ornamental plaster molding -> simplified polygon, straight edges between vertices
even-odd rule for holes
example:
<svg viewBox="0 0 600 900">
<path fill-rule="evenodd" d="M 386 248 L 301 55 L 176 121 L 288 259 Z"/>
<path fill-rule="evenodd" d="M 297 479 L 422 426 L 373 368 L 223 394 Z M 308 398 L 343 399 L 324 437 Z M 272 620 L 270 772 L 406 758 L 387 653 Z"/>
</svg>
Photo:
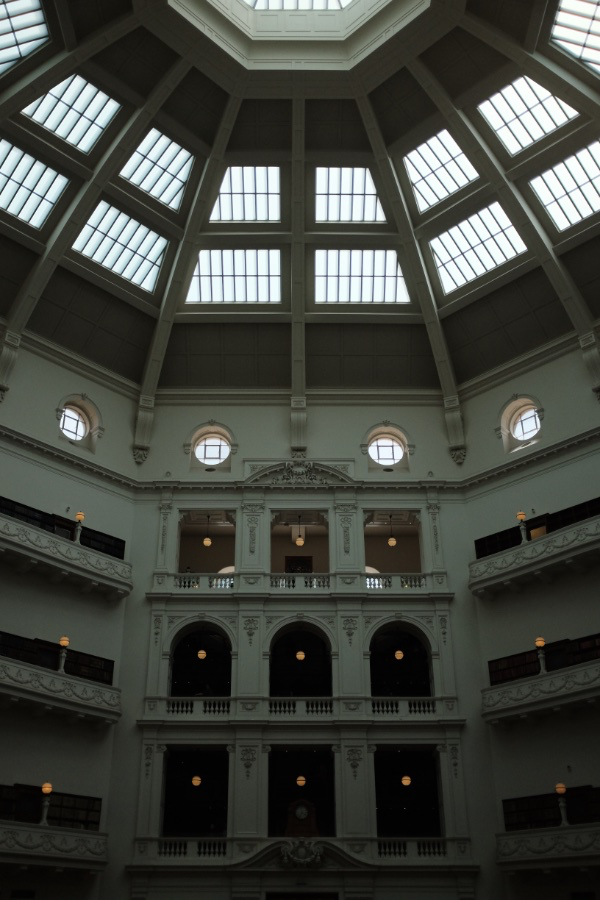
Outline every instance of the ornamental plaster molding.
<svg viewBox="0 0 600 900">
<path fill-rule="evenodd" d="M 296 459 L 292 461 L 280 462 L 275 464 L 257 467 L 252 466 L 253 471 L 245 484 L 262 484 L 277 487 L 322 487 L 344 485 L 354 485 L 353 481 L 348 477 L 348 465 L 326 465 L 322 463 L 300 459 Z"/>
<path fill-rule="evenodd" d="M 289 868 L 315 868 L 321 865 L 324 848 L 323 843 L 312 841 L 307 841 L 301 838 L 298 840 L 290 840 L 281 845 L 281 866 Z"/>
<path fill-rule="evenodd" d="M 541 829 L 533 833 L 508 835 L 498 835 L 497 840 L 497 857 L 499 863 L 509 865 L 518 861 L 543 862 L 547 863 L 552 858 L 563 860 L 570 857 L 597 856 L 600 852 L 600 824 L 595 825 L 565 826 L 553 829 Z"/>
<path fill-rule="evenodd" d="M 17 687 L 36 697 L 41 694 L 45 698 L 54 698 L 88 706 L 93 710 L 109 711 L 121 715 L 121 702 L 120 691 L 116 688 L 106 687 L 74 679 L 61 673 L 41 670 L 27 664 L 2 661 L 0 665 L 0 693 L 4 685 L 8 688 Z"/>
<path fill-rule="evenodd" d="M 66 564 L 72 568 L 64 575 L 75 574 L 118 580 L 119 584 L 117 590 L 124 595 L 131 591 L 132 569 L 130 564 L 85 548 L 78 543 L 70 541 L 4 516 L 0 516 L 0 545 L 4 545 L 4 550 L 16 552 L 23 550 L 36 553 L 38 562 L 46 562 L 56 568 Z"/>
<path fill-rule="evenodd" d="M 525 704 L 532 705 L 539 704 L 545 706 L 544 700 L 556 701 L 562 697 L 577 699 L 577 695 L 591 691 L 595 694 L 600 692 L 600 663 L 593 662 L 567 670 L 537 675 L 529 679 L 507 684 L 495 688 L 483 689 L 483 715 L 502 710 L 508 711 L 514 707 L 520 707 Z"/>
<path fill-rule="evenodd" d="M 85 836 L 79 832 L 75 834 L 65 829 L 54 829 L 50 827 L 20 826 L 10 822 L 10 825 L 0 825 L 0 855 L 8 854 L 39 855 L 47 857 L 55 857 L 102 862 L 107 862 L 107 838 L 96 833 Z"/>
</svg>

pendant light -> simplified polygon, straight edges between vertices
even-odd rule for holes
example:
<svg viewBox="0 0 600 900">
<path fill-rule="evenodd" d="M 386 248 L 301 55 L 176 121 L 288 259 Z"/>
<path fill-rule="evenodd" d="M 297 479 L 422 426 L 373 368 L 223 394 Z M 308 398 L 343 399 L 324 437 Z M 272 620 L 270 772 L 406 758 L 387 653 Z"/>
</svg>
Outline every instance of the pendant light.
<svg viewBox="0 0 600 900">
<path fill-rule="evenodd" d="M 298 516 L 298 534 L 295 540 L 295 542 L 296 546 L 301 547 L 303 546 L 305 542 L 301 532 L 300 520 L 301 518 L 302 517 Z"/>
<path fill-rule="evenodd" d="M 210 515 L 207 515 L 207 526 L 206 535 L 203 540 L 203 545 L 208 548 L 212 545 L 212 541 L 209 535 L 209 529 Z"/>
<path fill-rule="evenodd" d="M 393 534 L 392 529 L 392 517 L 391 513 L 389 517 L 390 521 L 390 534 L 387 542 L 389 547 L 395 547 L 397 542 L 396 539 Z"/>
</svg>

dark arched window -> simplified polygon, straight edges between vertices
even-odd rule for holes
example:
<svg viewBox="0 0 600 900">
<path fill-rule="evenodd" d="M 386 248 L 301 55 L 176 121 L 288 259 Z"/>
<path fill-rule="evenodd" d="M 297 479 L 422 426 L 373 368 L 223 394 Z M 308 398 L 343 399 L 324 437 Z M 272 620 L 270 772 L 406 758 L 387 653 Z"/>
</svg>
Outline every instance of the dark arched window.
<svg viewBox="0 0 600 900">
<path fill-rule="evenodd" d="M 371 697 L 407 697 L 432 696 L 431 686 L 430 660 L 428 651 L 424 643 L 413 632 L 397 626 L 388 626 L 377 632 L 371 641 L 370 652 Z"/>
<path fill-rule="evenodd" d="M 171 696 L 184 696 L 188 697 L 201 696 L 211 697 L 230 696 L 231 690 L 231 646 L 227 637 L 217 629 L 207 626 L 186 634 L 177 644 L 172 654 L 171 675 Z"/>
<path fill-rule="evenodd" d="M 272 643 L 270 658 L 270 697 L 320 697 L 332 695 L 331 654 L 329 646 L 325 638 L 314 632 L 307 629 L 297 629 L 283 634 Z"/>
</svg>

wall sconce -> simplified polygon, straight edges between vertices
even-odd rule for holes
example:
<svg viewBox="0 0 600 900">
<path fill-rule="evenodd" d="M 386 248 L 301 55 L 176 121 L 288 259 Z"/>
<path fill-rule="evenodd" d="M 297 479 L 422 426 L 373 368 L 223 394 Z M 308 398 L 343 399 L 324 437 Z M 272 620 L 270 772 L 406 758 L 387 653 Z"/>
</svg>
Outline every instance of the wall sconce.
<svg viewBox="0 0 600 900">
<path fill-rule="evenodd" d="M 43 795 L 41 816 L 39 824 L 43 827 L 48 825 L 47 819 L 50 802 L 50 795 L 53 789 L 51 782 L 46 782 L 42 784 L 41 789 Z"/>
<path fill-rule="evenodd" d="M 197 654 L 198 658 L 202 660 L 206 659 L 207 655 L 207 653 L 204 649 L 200 649 Z"/>
<path fill-rule="evenodd" d="M 390 535 L 387 542 L 389 547 L 395 547 L 397 543 L 396 539 L 393 534 L 392 529 L 392 517 L 391 513 L 389 517 L 390 523 Z"/>
<path fill-rule="evenodd" d="M 401 782 L 403 786 L 407 787 L 411 785 L 411 777 L 407 775 L 406 775 L 401 778 Z"/>
<path fill-rule="evenodd" d="M 194 775 L 191 780 L 194 787 L 197 787 L 201 785 L 202 781 L 201 777 L 198 775 Z"/>
<path fill-rule="evenodd" d="M 302 529 L 300 523 L 300 516 L 298 516 L 298 533 L 295 542 L 296 546 L 303 547 L 305 542 Z"/>
<path fill-rule="evenodd" d="M 300 787 L 304 787 L 306 783 L 306 779 L 304 776 L 300 775 L 301 776 L 298 776 L 296 780 L 296 784 Z"/>
<path fill-rule="evenodd" d="M 210 515 L 207 515 L 207 520 L 206 535 L 203 540 L 203 545 L 208 548 L 212 545 L 212 541 L 209 534 L 209 529 Z"/>
<path fill-rule="evenodd" d="M 296 659 L 299 661 L 303 661 L 305 658 L 305 652 L 300 650 L 296 653 Z"/>
</svg>

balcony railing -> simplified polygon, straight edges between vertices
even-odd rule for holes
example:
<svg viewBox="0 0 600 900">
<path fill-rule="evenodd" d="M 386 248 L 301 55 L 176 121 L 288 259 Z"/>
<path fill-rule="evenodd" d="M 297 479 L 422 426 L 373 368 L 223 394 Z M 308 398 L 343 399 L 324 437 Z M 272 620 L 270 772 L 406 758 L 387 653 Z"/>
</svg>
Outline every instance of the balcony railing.
<svg viewBox="0 0 600 900">
<path fill-rule="evenodd" d="M 497 834 L 497 864 L 506 870 L 512 871 L 527 869 L 547 869 L 556 867 L 561 869 L 570 864 L 578 867 L 596 863 L 600 854 L 600 822 L 580 825 L 573 825 L 534 829 Z"/>
<path fill-rule="evenodd" d="M 522 584 L 534 581 L 545 582 L 554 577 L 584 571 L 587 567 L 597 564 L 600 557 L 600 515 L 577 524 L 476 561 L 470 564 L 469 588 L 477 596 L 492 595 L 506 590 L 519 591 Z"/>
<path fill-rule="evenodd" d="M 99 832 L 87 832 L 77 829 L 37 825 L 0 819 L 0 863 L 24 866 L 36 865 L 93 871 L 102 869 L 107 864 L 107 835 Z"/>
<path fill-rule="evenodd" d="M 33 704 L 47 712 L 53 711 L 68 716 L 71 721 L 78 722 L 93 721 L 106 724 L 114 724 L 121 716 L 121 693 L 117 688 L 92 682 L 66 674 L 50 670 L 21 661 L 0 657 L 0 695 L 7 696 L 15 703 Z"/>
<path fill-rule="evenodd" d="M 338 720 L 433 722 L 460 722 L 456 697 L 366 698 L 362 697 L 346 698 L 332 697 L 294 698 L 240 697 L 229 698 L 187 697 L 146 697 L 141 723 L 146 724 L 209 721 L 214 722 L 252 719 L 271 722 L 328 720 L 334 722 Z"/>
<path fill-rule="evenodd" d="M 32 572 L 39 573 L 55 584 L 62 582 L 76 584 L 83 593 L 93 591 L 117 598 L 126 596 L 132 589 L 132 577 L 131 566 L 124 561 L 83 546 L 76 542 L 7 516 L 0 514 L 0 559 L 15 566 L 19 573 Z"/>
<path fill-rule="evenodd" d="M 600 697 L 600 661 L 596 660 L 576 666 L 536 675 L 484 689 L 482 693 L 482 717 L 493 725 L 509 719 L 523 719 L 528 716 L 550 710 L 557 711 L 564 707 L 583 706 L 594 701 Z"/>
<path fill-rule="evenodd" d="M 158 594 L 193 595 L 223 595 L 240 592 L 282 597 L 308 593 L 312 595 L 337 593 L 376 594 L 382 596 L 404 594 L 416 596 L 448 592 L 445 572 L 427 573 L 400 573 L 375 575 L 362 573 L 324 573 L 302 574 L 267 573 L 236 573 L 230 574 L 208 573 L 166 573 L 158 572 L 154 574 L 153 592 Z"/>
<path fill-rule="evenodd" d="M 367 866 L 423 866 L 428 868 L 472 865 L 470 843 L 467 838 L 412 838 L 374 838 L 359 840 L 348 840 L 337 838 L 320 838 L 316 836 L 306 840 L 303 851 L 309 855 L 316 850 L 321 861 L 326 861 L 329 854 L 336 860 L 336 868 L 343 867 L 344 857 L 350 867 L 355 870 L 357 861 Z M 141 837 L 136 840 L 134 865 L 184 866 L 236 864 L 249 860 L 259 852 L 265 861 L 265 852 L 271 850 L 274 858 L 285 860 L 301 842 L 292 838 L 259 838 L 242 840 L 233 838 Z"/>
</svg>

